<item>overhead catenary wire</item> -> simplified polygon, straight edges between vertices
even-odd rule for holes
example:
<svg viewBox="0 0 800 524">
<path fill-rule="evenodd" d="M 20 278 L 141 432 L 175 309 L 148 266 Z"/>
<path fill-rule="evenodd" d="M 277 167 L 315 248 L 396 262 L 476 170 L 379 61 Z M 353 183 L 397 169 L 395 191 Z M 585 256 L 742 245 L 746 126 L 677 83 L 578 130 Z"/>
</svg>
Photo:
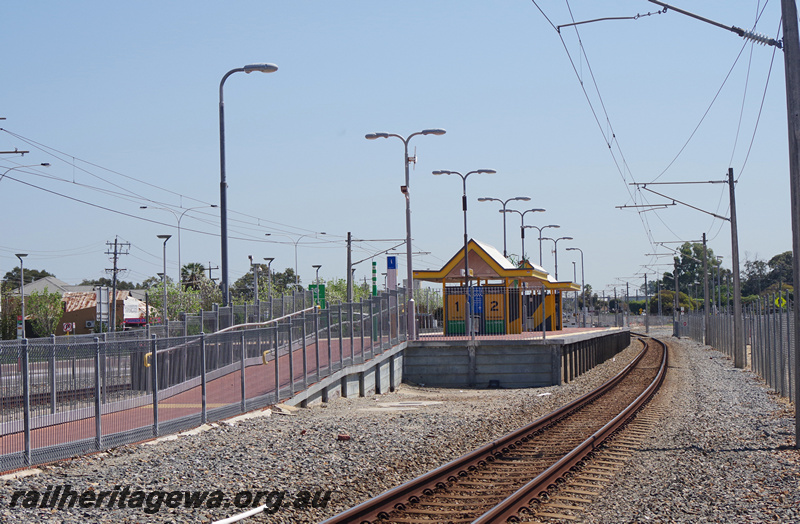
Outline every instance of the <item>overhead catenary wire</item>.
<svg viewBox="0 0 800 524">
<path fill-rule="evenodd" d="M 582 90 L 611 155 L 618 172 L 624 181 L 628 182 L 628 176 L 635 181 L 634 177 L 627 164 L 604 104 L 602 95 L 598 87 L 582 40 L 575 26 L 582 58 L 586 59 L 586 67 L 592 79 L 602 112 L 606 119 L 607 129 L 600 123 L 598 112 L 587 92 L 581 75 L 560 31 L 561 27 L 577 25 L 568 0 L 565 1 L 573 23 L 556 26 L 536 1 L 531 0 L 553 29 L 557 31 L 574 72 L 579 81 Z M 745 48 L 745 41 L 726 76 L 700 120 L 676 155 L 654 180 L 657 180 L 669 171 L 695 136 L 732 74 Z M 766 8 L 766 4 L 757 9 L 756 17 L 752 31 L 744 31 L 737 28 L 728 28 L 752 42 L 766 43 L 778 46 L 775 39 L 758 38 L 755 29 Z M 765 83 L 764 91 L 747 154 L 742 166 L 738 171 L 737 180 L 741 176 L 753 145 L 765 99 L 774 60 L 775 49 Z M 652 245 L 654 238 L 648 219 L 644 212 L 638 213 L 648 239 Z M 746 93 L 745 89 L 740 116 L 740 122 L 736 132 L 731 158 L 733 158 L 741 129 L 741 123 L 745 105 Z M 628 189 L 629 201 L 635 204 L 648 200 L 641 194 L 641 190 L 632 192 Z M 611 20 L 630 20 L 638 17 L 607 17 L 589 21 Z M 671 233 L 675 234 L 656 210 L 655 216 Z M 611 146 L 615 146 L 620 154 L 620 161 L 616 157 Z M 721 190 L 717 210 L 721 207 L 724 190 Z M 746 85 L 750 80 L 750 67 L 748 66 Z M 724 221 L 719 221 L 717 232 L 721 231 Z M 715 217 L 709 230 L 713 229 L 714 223 L 719 219 Z M 666 12 L 666 4 L 654 2 L 665 7 L 664 12 Z"/>
</svg>

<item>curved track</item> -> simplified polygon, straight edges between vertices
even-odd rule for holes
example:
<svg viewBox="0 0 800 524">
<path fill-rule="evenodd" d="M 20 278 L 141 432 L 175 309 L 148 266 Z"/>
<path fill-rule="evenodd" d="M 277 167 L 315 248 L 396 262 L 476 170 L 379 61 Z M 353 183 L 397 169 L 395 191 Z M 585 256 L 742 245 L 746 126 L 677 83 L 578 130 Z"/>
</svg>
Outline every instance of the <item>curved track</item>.
<svg viewBox="0 0 800 524">
<path fill-rule="evenodd" d="M 563 482 L 563 476 L 601 445 L 603 441 L 628 422 L 638 409 L 651 398 L 661 383 L 667 366 L 667 346 L 654 339 L 639 337 L 644 349 L 622 372 L 599 388 L 526 426 L 434 470 L 327 520 L 324 524 L 389 522 L 400 523 L 427 523 L 436 522 L 459 523 L 484 523 L 518 521 L 518 513 L 525 513 L 530 502 L 535 501 L 551 487 Z"/>
</svg>

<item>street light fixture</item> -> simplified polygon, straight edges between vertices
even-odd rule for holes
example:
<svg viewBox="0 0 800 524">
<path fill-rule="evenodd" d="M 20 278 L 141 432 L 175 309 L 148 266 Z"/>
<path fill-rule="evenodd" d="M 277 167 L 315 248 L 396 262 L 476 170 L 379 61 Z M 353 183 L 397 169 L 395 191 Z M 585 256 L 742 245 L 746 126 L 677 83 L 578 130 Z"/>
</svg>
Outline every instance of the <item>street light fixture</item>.
<svg viewBox="0 0 800 524">
<path fill-rule="evenodd" d="M 530 201 L 532 198 L 525 196 L 520 196 L 516 197 L 513 197 L 506 200 L 499 199 L 491 197 L 484 197 L 478 198 L 478 202 L 496 201 L 502 203 L 503 221 L 503 244 L 504 248 L 503 252 L 503 256 L 507 257 L 506 227 L 506 216 L 505 212 L 507 204 L 511 201 Z"/>
<path fill-rule="evenodd" d="M 157 235 L 157 238 L 164 240 L 163 245 L 163 272 L 162 276 L 163 298 L 162 311 L 163 309 L 163 322 L 166 323 L 167 319 L 167 293 L 166 280 L 167 276 L 166 269 L 166 245 L 167 241 L 171 238 L 171 235 Z M 116 297 L 114 297 L 114 303 L 113 307 L 116 307 Z"/>
<path fill-rule="evenodd" d="M 227 217 L 227 192 L 225 150 L 224 115 L 223 86 L 229 76 L 237 72 L 250 73 L 256 71 L 270 73 L 277 71 L 278 66 L 268 63 L 257 63 L 238 68 L 232 69 L 222 77 L 219 88 L 219 114 L 220 136 L 220 193 L 221 237 L 221 285 L 223 306 L 227 306 L 229 302 L 228 254 Z"/>
<path fill-rule="evenodd" d="M 533 212 L 544 212 L 547 210 L 540 208 L 536 208 L 534 209 L 530 209 L 523 212 L 518 210 L 504 209 L 499 211 L 502 213 L 518 213 L 521 217 L 521 248 L 522 250 L 521 255 L 520 264 L 523 264 L 525 260 L 525 243 L 524 228 L 525 230 L 524 217 L 526 213 Z"/>
<path fill-rule="evenodd" d="M 581 256 L 581 273 L 582 277 L 581 282 L 581 295 L 583 304 L 582 309 L 582 327 L 586 327 L 586 307 L 585 302 L 586 298 L 585 294 L 584 275 L 584 254 L 581 248 L 574 247 L 567 247 L 566 250 L 568 251 L 572 251 L 576 250 L 580 252 Z"/>
<path fill-rule="evenodd" d="M 474 338 L 472 326 L 473 302 L 471 294 L 471 281 L 469 273 L 468 254 L 467 212 L 467 205 L 466 182 L 469 175 L 474 174 L 494 174 L 497 172 L 492 169 L 479 169 L 463 174 L 459 172 L 446 170 L 437 170 L 432 172 L 433 175 L 457 175 L 461 177 L 463 190 L 462 199 L 462 205 L 464 216 L 464 275 L 467 294 L 467 302 L 468 306 L 465 315 L 467 319 L 465 323 L 465 327 L 469 336 Z"/>
<path fill-rule="evenodd" d="M 374 140 L 380 138 L 396 137 L 402 141 L 404 145 L 405 185 L 401 187 L 401 191 L 405 197 L 406 203 L 406 233 L 407 291 L 408 295 L 407 308 L 407 335 L 409 340 L 416 340 L 416 329 L 412 257 L 411 230 L 410 189 L 409 166 L 410 159 L 408 153 L 408 145 L 411 138 L 418 135 L 431 135 L 440 136 L 446 133 L 445 129 L 433 128 L 413 133 L 404 138 L 400 135 L 388 133 L 374 133 L 366 134 L 365 138 L 369 140 Z M 416 163 L 416 157 L 412 160 Z"/>
<path fill-rule="evenodd" d="M 26 338 L 25 327 L 25 310 L 24 287 L 24 273 L 23 258 L 27 257 L 27 254 L 16 254 L 15 256 L 19 259 L 20 265 L 20 287 L 22 327 L 21 337 L 19 331 L 17 338 Z"/>
<path fill-rule="evenodd" d="M 551 224 L 551 225 L 542 226 L 540 227 L 532 225 L 527 225 L 523 227 L 528 228 L 532 228 L 537 229 L 538 233 L 539 233 L 538 237 L 539 243 L 539 258 L 540 266 L 543 266 L 542 255 L 542 231 L 547 228 L 560 228 L 560 225 Z"/>
<path fill-rule="evenodd" d="M 179 289 L 182 290 L 183 286 L 182 277 L 181 254 L 181 220 L 188 211 L 205 208 L 217 208 L 219 205 L 213 204 L 203 206 L 199 206 L 186 209 L 179 215 L 172 209 L 164 207 L 146 206 L 147 205 L 140 206 L 140 209 L 154 209 L 167 211 L 173 214 L 177 222 L 177 232 L 178 254 L 178 277 L 177 281 L 179 284 Z"/>
<path fill-rule="evenodd" d="M 19 169 L 35 167 L 49 167 L 51 163 L 42 163 L 38 164 L 20 166 L 17 166 L 6 169 L 0 177 L 0 180 L 10 171 Z"/>
<path fill-rule="evenodd" d="M 307 237 L 315 237 L 315 239 L 317 235 L 326 235 L 326 232 L 321 232 L 317 233 L 312 233 L 304 234 L 299 236 L 295 242 L 290 235 L 284 234 L 278 234 L 276 235 L 288 237 L 294 246 L 295 262 L 295 285 L 299 286 L 298 258 L 298 244 L 301 239 Z M 265 236 L 272 236 L 272 233 L 266 233 Z"/>
<path fill-rule="evenodd" d="M 550 240 L 554 242 L 554 253 L 555 277 L 558 281 L 558 275 L 557 254 L 557 245 L 558 241 L 563 240 L 573 240 L 573 237 L 560 237 L 557 239 L 547 237 L 543 237 L 542 240 Z"/>
</svg>

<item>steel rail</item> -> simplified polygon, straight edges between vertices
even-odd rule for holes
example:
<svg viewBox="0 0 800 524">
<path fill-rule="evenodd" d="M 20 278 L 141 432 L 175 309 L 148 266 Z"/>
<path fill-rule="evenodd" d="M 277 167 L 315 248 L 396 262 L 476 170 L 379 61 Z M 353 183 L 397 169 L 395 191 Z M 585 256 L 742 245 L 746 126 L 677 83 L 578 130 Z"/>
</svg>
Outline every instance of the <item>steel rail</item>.
<svg viewBox="0 0 800 524">
<path fill-rule="evenodd" d="M 544 494 L 555 485 L 556 481 L 576 466 L 613 434 L 622 426 L 627 423 L 638 410 L 652 397 L 663 381 L 665 376 L 668 362 L 668 354 L 666 345 L 662 341 L 651 338 L 663 347 L 663 353 L 660 368 L 655 378 L 647 388 L 626 408 L 572 451 L 506 499 L 474 521 L 473 524 L 485 524 L 505 522 L 520 522 L 518 514 L 527 511 L 529 503 Z"/>
<path fill-rule="evenodd" d="M 419 496 L 432 494 L 434 489 L 445 486 L 445 480 L 452 480 L 464 475 L 466 471 L 474 471 L 487 462 L 492 462 L 517 445 L 543 432 L 548 427 L 595 400 L 612 389 L 629 374 L 644 357 L 647 352 L 647 345 L 642 341 L 644 348 L 626 367 L 615 376 L 593 391 L 589 392 L 554 411 L 532 422 L 527 425 L 437 468 L 326 520 L 321 524 L 369 523 L 382 518 L 387 518 L 391 511 L 405 509 L 407 504 L 419 502 Z"/>
</svg>

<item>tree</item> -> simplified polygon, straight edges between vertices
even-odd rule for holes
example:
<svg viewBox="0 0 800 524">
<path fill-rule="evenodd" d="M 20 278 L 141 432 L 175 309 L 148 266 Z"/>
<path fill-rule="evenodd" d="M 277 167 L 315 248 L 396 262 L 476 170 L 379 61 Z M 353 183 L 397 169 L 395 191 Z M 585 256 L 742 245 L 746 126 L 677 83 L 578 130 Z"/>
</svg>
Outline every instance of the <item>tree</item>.
<svg viewBox="0 0 800 524">
<path fill-rule="evenodd" d="M 24 279 L 26 284 L 49 276 L 55 277 L 55 275 L 44 270 L 29 269 L 27 267 L 24 271 Z M 19 287 L 21 268 L 18 266 L 5 274 L 4 279 L 12 283 L 15 287 Z"/>
<path fill-rule="evenodd" d="M 291 294 L 291 285 L 295 284 L 295 273 L 293 268 L 287 268 L 282 272 L 273 272 L 271 279 L 273 290 L 278 294 Z M 302 282 L 298 277 L 297 282 Z M 301 286 L 298 290 L 302 290 Z"/>
<path fill-rule="evenodd" d="M 746 252 L 746 260 L 744 264 L 744 271 L 741 284 L 742 291 L 742 296 L 757 295 L 761 294 L 764 288 L 768 287 L 768 267 L 766 262 L 756 259 L 750 261 Z"/>
<path fill-rule="evenodd" d="M 793 260 L 792 251 L 787 251 L 780 254 L 773 256 L 767 263 L 770 269 L 768 277 L 769 283 L 770 285 L 784 283 L 793 285 L 793 279 L 792 268 Z"/>
<path fill-rule="evenodd" d="M 200 282 L 204 280 L 208 280 L 205 274 L 206 269 L 203 264 L 196 262 L 192 262 L 184 265 L 181 269 L 181 278 L 182 284 L 185 290 L 192 289 L 197 290 L 200 286 Z"/>
<path fill-rule="evenodd" d="M 64 312 L 64 304 L 60 294 L 56 292 L 50 293 L 46 286 L 43 292 L 33 291 L 25 300 L 26 306 L 26 313 L 32 317 L 33 328 L 36 335 L 42 337 L 54 334 Z"/>
<path fill-rule="evenodd" d="M 190 313 L 199 313 L 201 306 L 201 296 L 200 292 L 191 290 L 187 291 L 180 290 L 178 285 L 173 282 L 167 282 L 167 299 L 166 318 L 170 320 L 178 320 L 179 314 L 183 312 Z M 159 281 L 159 283 L 148 289 L 148 298 L 149 306 L 157 310 L 159 315 L 164 318 L 163 300 L 164 298 L 164 289 Z"/>
<path fill-rule="evenodd" d="M 160 276 L 153 276 L 149 277 L 142 282 L 140 289 L 149 290 L 161 285 L 162 280 Z M 168 283 L 172 282 L 172 280 L 168 275 L 167 280 Z"/>
<path fill-rule="evenodd" d="M 325 284 L 325 296 L 326 300 L 329 304 L 336 300 L 345 304 L 347 297 L 347 281 L 342 278 L 329 280 Z M 353 285 L 353 302 L 358 302 L 369 296 L 368 290 L 361 286 Z"/>
<path fill-rule="evenodd" d="M 0 335 L 3 340 L 8 340 L 15 339 L 17 335 L 16 331 L 17 321 L 17 317 L 21 312 L 19 297 L 9 293 L 13 287 L 9 282 L 2 281 L 0 284 L 0 290 L 2 313 L 0 317 Z"/>
</svg>

